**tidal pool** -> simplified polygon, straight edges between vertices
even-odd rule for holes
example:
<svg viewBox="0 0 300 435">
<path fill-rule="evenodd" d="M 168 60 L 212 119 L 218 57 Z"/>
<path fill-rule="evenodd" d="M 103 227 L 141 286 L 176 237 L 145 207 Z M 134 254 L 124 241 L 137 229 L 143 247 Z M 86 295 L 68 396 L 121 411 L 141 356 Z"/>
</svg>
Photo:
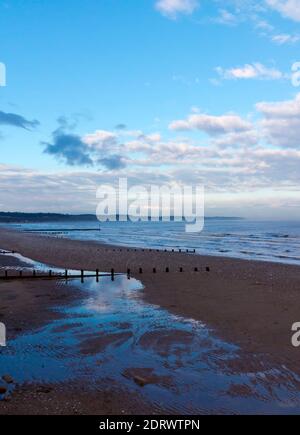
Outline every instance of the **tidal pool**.
<svg viewBox="0 0 300 435">
<path fill-rule="evenodd" d="M 54 281 L 52 285 L 68 287 L 70 292 L 77 286 L 83 291 L 83 298 L 67 307 L 54 307 L 60 314 L 59 318 L 36 330 L 21 335 L 9 342 L 7 347 L 0 350 L 0 374 L 8 373 L 19 383 L 58 383 L 77 380 L 82 381 L 91 388 L 99 388 L 100 384 L 109 382 L 139 392 L 153 407 L 153 411 L 186 414 L 213 413 L 227 414 L 236 413 L 300 413 L 300 378 L 284 366 L 271 364 L 266 356 L 244 353 L 236 346 L 220 339 L 205 325 L 200 322 L 175 316 L 162 308 L 145 303 L 141 297 L 142 282 L 120 275 L 112 282 L 110 277 L 101 277 L 98 283 L 94 278 L 88 278 L 82 283 L 77 279 Z M 49 267 L 18 256 L 24 265 L 46 271 Z M 42 289 L 43 281 L 39 281 L 38 285 Z"/>
</svg>

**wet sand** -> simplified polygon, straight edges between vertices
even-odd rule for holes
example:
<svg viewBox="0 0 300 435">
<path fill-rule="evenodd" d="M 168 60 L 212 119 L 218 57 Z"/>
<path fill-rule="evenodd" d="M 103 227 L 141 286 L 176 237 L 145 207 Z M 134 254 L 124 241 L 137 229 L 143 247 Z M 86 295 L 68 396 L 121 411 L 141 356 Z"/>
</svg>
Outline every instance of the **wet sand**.
<svg viewBox="0 0 300 435">
<path fill-rule="evenodd" d="M 9 401 L 0 402 L 0 415 L 130 415 L 157 414 L 164 411 L 155 410 L 147 403 L 135 392 L 120 388 L 120 385 L 101 385 L 91 388 L 85 383 L 73 383 L 41 385 L 22 385 L 11 395 Z"/>
<path fill-rule="evenodd" d="M 300 267 L 282 264 L 231 259 L 218 257 L 200 256 L 193 254 L 136 250 L 103 245 L 98 243 L 78 241 L 27 234 L 0 229 L 0 248 L 14 250 L 32 259 L 62 268 L 109 271 L 114 268 L 116 272 L 126 272 L 130 267 L 132 275 L 141 280 L 145 287 L 144 296 L 147 301 L 161 306 L 176 314 L 202 321 L 215 330 L 218 334 L 226 339 L 242 346 L 249 351 L 267 353 L 276 358 L 286 358 L 300 371 L 299 359 L 300 351 L 291 346 L 291 325 L 300 320 Z M 152 274 L 153 267 L 157 268 L 157 274 Z M 139 274 L 139 267 L 143 267 L 143 274 Z M 196 266 L 200 272 L 193 272 Z M 168 266 L 170 273 L 164 272 Z M 206 272 L 206 267 L 210 267 L 210 272 Z M 184 273 L 178 272 L 181 266 Z"/>
<path fill-rule="evenodd" d="M 81 297 L 81 293 L 77 288 L 70 292 L 52 280 L 46 279 L 42 281 L 38 280 L 15 280 L 0 281 L 0 321 L 6 325 L 8 340 L 12 339 L 18 334 L 36 328 L 58 316 L 50 307 L 58 304 L 62 306 L 70 303 Z M 17 259 L 8 255 L 4 255 L 0 254 L 0 275 L 4 268 L 9 267 L 10 269 L 23 267 L 27 265 Z"/>
<path fill-rule="evenodd" d="M 11 374 L 0 366 L 0 388 L 6 388 L 6 394 L 0 394 L 0 415 L 111 415 L 121 415 L 150 414 L 154 412 L 153 406 L 148 403 L 135 391 L 131 391 L 113 382 L 107 383 L 103 382 L 95 383 L 91 386 L 89 382 L 85 382 L 81 379 L 76 381 L 60 383 L 18 383 Z M 8 280 L 0 281 L 0 321 L 6 325 L 7 342 L 14 340 L 18 336 L 37 330 L 57 319 L 64 318 L 63 314 L 53 308 L 66 306 L 80 301 L 84 295 L 78 286 L 63 286 L 60 281 L 48 280 L 27 279 L 23 281 Z M 0 274 L 3 269 L 9 267 L 12 272 L 29 265 L 12 256 L 0 254 Z M 101 338 L 96 339 L 94 343 L 91 336 L 87 336 L 83 353 L 91 354 L 99 352 L 99 343 L 104 349 L 110 337 L 105 335 Z M 53 332 L 54 334 L 80 327 L 80 323 L 69 323 L 61 327 L 57 327 Z M 163 410 L 156 410 L 156 413 Z"/>
<path fill-rule="evenodd" d="M 96 243 L 76 241 L 21 233 L 0 229 L 0 248 L 16 251 L 35 260 L 62 268 L 109 271 L 113 267 L 116 272 L 125 272 L 130 267 L 133 276 L 141 280 L 144 286 L 143 296 L 146 301 L 160 306 L 175 314 L 204 322 L 219 336 L 240 346 L 248 355 L 242 364 L 241 370 L 253 370 L 253 362 L 249 356 L 253 353 L 287 366 L 296 373 L 300 373 L 299 358 L 299 350 L 291 347 L 291 325 L 300 319 L 299 307 L 300 303 L 300 268 L 296 266 L 213 257 L 204 257 L 191 254 L 135 250 L 104 245 Z M 31 287 L 30 282 L 12 282 L 0 282 L 1 294 L 1 315 L 4 320 L 14 325 L 15 333 L 20 329 L 34 327 L 42 321 L 47 321 L 51 306 L 70 301 L 73 296 L 56 293 L 54 281 L 43 281 L 43 292 L 37 292 L 36 285 Z M 101 408 L 101 393 L 96 413 L 122 413 L 139 413 L 138 406 L 134 412 L 135 395 L 130 398 L 127 410 L 122 410 L 114 399 L 109 407 Z M 30 393 L 22 390 L 15 392 L 16 402 L 21 404 L 15 408 L 8 402 L 0 412 L 22 412 L 22 400 L 17 398 Z M 50 389 L 53 402 L 48 413 L 55 412 L 55 402 L 63 392 Z M 82 352 L 93 352 L 93 339 L 88 339 Z M 75 388 L 81 391 L 81 386 L 68 385 L 63 388 L 66 396 Z M 85 395 L 77 394 L 77 401 L 82 400 L 81 408 L 85 410 Z M 71 401 L 69 406 L 61 410 L 64 413 L 72 413 L 74 403 Z M 41 400 L 46 408 L 48 399 L 38 393 L 37 403 Z M 145 403 L 141 408 L 150 412 Z M 139 273 L 139 267 L 143 267 L 143 274 Z M 157 268 L 157 273 L 153 274 L 153 267 Z M 179 267 L 183 267 L 183 273 L 179 272 Z M 171 270 L 166 274 L 166 267 Z M 199 272 L 193 271 L 196 266 Z M 205 270 L 209 265 L 210 271 Z M 32 394 L 36 396 L 34 388 Z"/>
</svg>

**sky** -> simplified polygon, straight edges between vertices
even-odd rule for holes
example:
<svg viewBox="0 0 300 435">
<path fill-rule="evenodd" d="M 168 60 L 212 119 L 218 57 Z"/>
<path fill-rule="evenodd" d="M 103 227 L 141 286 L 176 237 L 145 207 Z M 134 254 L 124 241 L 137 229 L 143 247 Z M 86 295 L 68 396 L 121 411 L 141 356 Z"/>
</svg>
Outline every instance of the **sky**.
<svg viewBox="0 0 300 435">
<path fill-rule="evenodd" d="M 210 215 L 241 216 L 260 219 L 300 219 L 299 183 L 300 177 L 300 0 L 50 0 L 0 0 L 0 163 L 0 211 L 95 212 L 97 187 L 103 183 L 115 184 L 120 177 L 127 177 L 131 185 L 142 184 L 172 185 L 176 183 L 192 185 L 204 184 L 206 195 L 206 213 Z"/>
</svg>

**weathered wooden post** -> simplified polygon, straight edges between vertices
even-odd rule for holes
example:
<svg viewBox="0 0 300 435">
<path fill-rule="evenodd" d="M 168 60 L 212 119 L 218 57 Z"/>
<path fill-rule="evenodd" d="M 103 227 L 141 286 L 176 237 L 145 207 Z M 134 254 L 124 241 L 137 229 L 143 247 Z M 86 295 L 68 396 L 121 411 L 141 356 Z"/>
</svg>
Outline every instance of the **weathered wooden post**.
<svg viewBox="0 0 300 435">
<path fill-rule="evenodd" d="M 96 269 L 96 282 L 99 282 L 99 269 Z"/>
<path fill-rule="evenodd" d="M 115 272 L 113 268 L 111 270 L 111 280 L 114 281 L 114 276 Z"/>
</svg>

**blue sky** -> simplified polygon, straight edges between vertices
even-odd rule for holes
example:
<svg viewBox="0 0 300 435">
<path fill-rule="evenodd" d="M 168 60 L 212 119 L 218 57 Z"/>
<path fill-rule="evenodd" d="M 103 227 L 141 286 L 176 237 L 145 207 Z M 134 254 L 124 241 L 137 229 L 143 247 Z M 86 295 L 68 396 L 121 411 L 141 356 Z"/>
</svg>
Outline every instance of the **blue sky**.
<svg viewBox="0 0 300 435">
<path fill-rule="evenodd" d="M 112 182 L 120 176 L 126 176 L 134 183 L 204 183 L 207 194 L 207 209 L 209 214 L 235 214 L 256 217 L 277 217 L 300 218 L 299 184 L 300 142 L 300 90 L 292 80 L 292 65 L 300 60 L 300 0 L 224 0 L 51 0 L 0 0 L 0 61 L 6 65 L 6 87 L 0 87 L 0 208 L 5 210 L 94 212 L 96 186 L 104 181 Z"/>
</svg>

